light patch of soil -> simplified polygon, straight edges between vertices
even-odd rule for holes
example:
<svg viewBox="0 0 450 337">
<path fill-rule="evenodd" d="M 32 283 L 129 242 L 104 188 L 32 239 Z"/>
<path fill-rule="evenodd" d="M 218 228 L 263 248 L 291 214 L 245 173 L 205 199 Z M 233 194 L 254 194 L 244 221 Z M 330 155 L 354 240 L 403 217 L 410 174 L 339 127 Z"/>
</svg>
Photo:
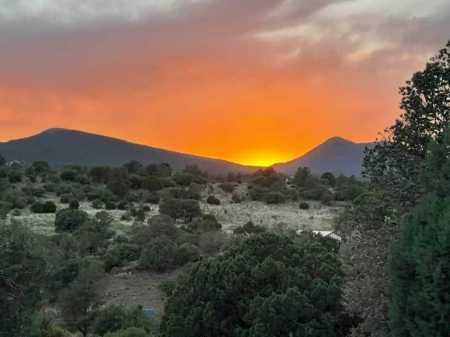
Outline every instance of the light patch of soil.
<svg viewBox="0 0 450 337">
<path fill-rule="evenodd" d="M 157 318 L 162 316 L 164 308 L 164 304 L 165 298 L 163 292 L 158 288 L 162 281 L 175 280 L 180 273 L 180 269 L 169 273 L 161 273 L 161 274 L 142 271 L 135 271 L 127 273 L 112 274 L 108 274 L 102 282 L 102 288 L 103 290 L 101 295 L 102 301 L 105 305 L 122 305 L 128 307 L 140 305 L 145 309 L 151 309 L 155 311 Z"/>
</svg>

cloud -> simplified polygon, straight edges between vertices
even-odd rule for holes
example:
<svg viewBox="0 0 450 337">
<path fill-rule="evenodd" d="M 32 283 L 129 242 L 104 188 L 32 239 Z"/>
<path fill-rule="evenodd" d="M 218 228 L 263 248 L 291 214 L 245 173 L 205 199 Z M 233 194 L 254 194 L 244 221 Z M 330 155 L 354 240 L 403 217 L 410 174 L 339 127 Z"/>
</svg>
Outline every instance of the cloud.
<svg viewBox="0 0 450 337">
<path fill-rule="evenodd" d="M 242 161 L 253 152 L 265 150 L 280 153 L 285 160 L 295 156 L 327 137 L 338 134 L 359 140 L 369 140 L 392 121 L 397 112 L 397 88 L 439 48 L 445 44 L 450 27 L 450 7 L 439 0 L 418 6 L 417 0 L 408 0 L 396 7 L 385 1 L 352 0 L 342 1 L 325 0 L 311 1 L 285 0 L 180 0 L 171 2 L 150 0 L 70 1 L 10 1 L 0 0 L 0 118 L 3 137 L 8 138 L 54 125 L 86 129 L 123 137 L 157 146 Z M 5 126 L 4 121 L 10 121 L 11 127 Z"/>
</svg>

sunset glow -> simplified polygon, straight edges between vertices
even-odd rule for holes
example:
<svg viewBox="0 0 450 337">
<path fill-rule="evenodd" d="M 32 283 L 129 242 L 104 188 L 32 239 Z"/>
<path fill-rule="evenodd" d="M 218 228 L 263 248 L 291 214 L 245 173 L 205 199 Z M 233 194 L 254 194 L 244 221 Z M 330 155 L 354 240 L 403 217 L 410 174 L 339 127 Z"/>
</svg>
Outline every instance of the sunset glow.
<svg viewBox="0 0 450 337">
<path fill-rule="evenodd" d="M 293 159 L 330 137 L 339 136 L 356 141 L 372 141 L 398 114 L 398 88 L 448 38 L 450 5 L 447 1 L 426 2 L 415 0 L 402 1 L 402 6 L 395 6 L 389 1 L 330 1 L 250 0 L 168 1 L 146 0 L 135 2 L 112 0 L 110 8 L 101 1 L 91 1 L 83 7 L 75 0 L 70 13 L 54 0 L 47 0 L 34 7 L 27 1 L 8 2 L 0 7 L 0 49 L 2 53 L 0 68 L 0 140 L 19 138 L 53 127 L 62 127 L 102 134 L 152 146 L 247 164 L 265 166 Z"/>
</svg>

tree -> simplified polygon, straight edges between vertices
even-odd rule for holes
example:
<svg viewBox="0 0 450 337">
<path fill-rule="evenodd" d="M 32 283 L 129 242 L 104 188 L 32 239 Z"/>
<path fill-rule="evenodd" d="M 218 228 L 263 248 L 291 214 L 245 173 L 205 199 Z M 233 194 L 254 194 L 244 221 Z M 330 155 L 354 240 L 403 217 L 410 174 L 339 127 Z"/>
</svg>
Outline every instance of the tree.
<svg viewBox="0 0 450 337">
<path fill-rule="evenodd" d="M 366 149 L 366 154 L 363 165 L 364 169 L 364 175 L 369 178 L 372 185 L 386 190 L 396 206 L 402 209 L 410 209 L 424 192 L 420 180 L 424 167 L 424 163 L 428 150 L 428 145 L 431 141 L 440 139 L 450 122 L 450 42 L 427 63 L 425 69 L 414 74 L 412 78 L 400 91 L 402 98 L 400 107 L 403 111 L 394 124 L 386 130 L 385 139 L 379 142 L 372 148 Z"/>
<path fill-rule="evenodd" d="M 66 231 L 73 232 L 77 230 L 83 223 L 87 221 L 89 217 L 87 213 L 81 210 L 77 209 L 68 208 L 60 210 L 56 213 L 55 222 L 55 232 L 61 232 Z"/>
<path fill-rule="evenodd" d="M 143 169 L 143 165 L 138 161 L 134 160 L 131 160 L 123 165 L 123 169 L 124 167 L 128 172 L 130 174 L 134 174 L 138 173 Z"/>
<path fill-rule="evenodd" d="M 329 186 L 334 187 L 336 184 L 336 178 L 333 174 L 333 173 L 330 172 L 326 172 L 322 174 L 321 179 L 326 181 Z"/>
<path fill-rule="evenodd" d="M 294 176 L 294 184 L 298 187 L 310 187 L 313 182 L 314 178 L 311 173 L 309 168 L 305 167 L 299 167 L 296 172 Z"/>
<path fill-rule="evenodd" d="M 6 160 L 0 153 L 0 167 L 5 165 L 6 164 Z"/>
<path fill-rule="evenodd" d="M 440 199 L 435 196 L 431 196 L 424 199 L 408 217 L 403 224 L 401 238 L 395 249 L 391 269 L 393 280 L 393 295 L 390 314 L 392 331 L 394 336 L 403 337 L 426 337 L 430 336 L 447 337 L 450 330 L 450 244 L 450 198 Z"/>
<path fill-rule="evenodd" d="M 175 243 L 166 237 L 160 237 L 155 239 L 154 239 L 144 246 L 141 256 L 139 260 L 139 265 L 143 268 L 158 272 L 163 272 L 168 270 L 174 267 L 177 253 L 177 247 Z"/>
<path fill-rule="evenodd" d="M 169 215 L 171 217 L 175 219 L 183 219 L 187 222 L 191 222 L 193 218 L 201 216 L 201 210 L 198 200 L 188 199 L 165 198 L 160 201 L 159 210 L 161 214 Z"/>
<path fill-rule="evenodd" d="M 108 184 L 107 185 L 110 191 L 116 195 L 120 197 L 124 197 L 127 193 L 129 189 L 130 185 L 129 187 L 128 171 L 125 169 L 120 168 L 116 168 L 111 170 L 108 180 Z"/>
<path fill-rule="evenodd" d="M 103 274 L 103 265 L 98 260 L 91 258 L 86 258 L 82 263 L 77 277 L 62 294 L 61 299 L 61 303 L 62 315 L 67 326 L 72 329 L 81 332 L 83 336 L 87 336 L 90 330 L 95 317 L 94 314 L 100 303 L 99 295 L 98 282 L 101 278 Z"/>
<path fill-rule="evenodd" d="M 266 233 L 258 236 L 254 236 L 231 248 L 222 255 L 203 260 L 193 267 L 184 278 L 180 280 L 168 300 L 161 326 L 162 336 L 170 337 L 221 336 L 225 337 L 288 336 L 340 336 L 342 331 L 338 328 L 342 313 L 340 285 L 341 281 L 340 265 L 336 255 L 338 245 L 331 240 L 311 235 L 300 238 L 298 242 L 272 234 Z"/>
<path fill-rule="evenodd" d="M 423 175 L 422 182 L 428 194 L 405 219 L 401 228 L 400 240 L 394 247 L 391 266 L 392 286 L 392 298 L 390 314 L 390 324 L 394 336 L 403 337 L 413 336 L 418 337 L 432 336 L 441 337 L 447 336 L 450 329 L 450 286 L 450 193 L 450 130 L 447 130 L 441 140 L 429 144 L 430 152 L 427 156 L 425 164 L 426 170 Z"/>
<path fill-rule="evenodd" d="M 175 225 L 175 220 L 167 215 L 162 214 L 160 215 L 156 215 L 150 218 L 147 226 L 133 226 L 131 234 L 132 241 L 142 247 L 143 246 L 152 240 L 161 237 L 166 237 L 173 241 L 177 238 L 178 234 L 178 229 Z"/>
<path fill-rule="evenodd" d="M 19 337 L 28 335 L 32 323 L 32 319 L 38 308 L 42 295 L 41 290 L 45 282 L 45 274 L 46 264 L 43 251 L 42 246 L 34 235 L 26 228 L 20 225 L 0 225 L 0 310 L 1 314 L 0 319 L 0 337 Z"/>
<path fill-rule="evenodd" d="M 111 223 L 113 222 L 113 218 L 105 211 L 101 211 L 96 214 L 95 217 L 84 222 L 75 233 L 76 237 L 79 239 L 81 252 L 87 255 L 95 255 L 100 253 L 104 253 L 109 244 L 109 240 L 113 237 L 114 233 L 111 227 Z"/>
<path fill-rule="evenodd" d="M 37 174 L 41 174 L 40 175 L 48 173 L 50 170 L 50 166 L 48 162 L 44 161 L 35 161 L 31 166 L 32 170 Z"/>
</svg>

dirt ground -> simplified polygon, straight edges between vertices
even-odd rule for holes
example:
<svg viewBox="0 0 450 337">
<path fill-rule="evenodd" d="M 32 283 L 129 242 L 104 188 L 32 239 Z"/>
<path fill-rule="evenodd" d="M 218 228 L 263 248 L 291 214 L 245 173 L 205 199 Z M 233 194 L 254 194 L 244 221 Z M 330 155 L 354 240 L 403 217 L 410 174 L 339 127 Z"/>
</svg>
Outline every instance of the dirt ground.
<svg viewBox="0 0 450 337">
<path fill-rule="evenodd" d="M 153 309 L 156 315 L 156 318 L 160 318 L 163 314 L 164 302 L 165 300 L 164 295 L 159 288 L 162 281 L 175 280 L 181 271 L 177 270 L 169 273 L 161 273 L 161 274 L 142 271 L 136 271 L 113 274 L 108 274 L 102 282 L 101 286 L 102 290 L 101 298 L 104 305 L 121 305 L 126 307 L 130 307 L 139 305 L 146 309 Z"/>
</svg>

